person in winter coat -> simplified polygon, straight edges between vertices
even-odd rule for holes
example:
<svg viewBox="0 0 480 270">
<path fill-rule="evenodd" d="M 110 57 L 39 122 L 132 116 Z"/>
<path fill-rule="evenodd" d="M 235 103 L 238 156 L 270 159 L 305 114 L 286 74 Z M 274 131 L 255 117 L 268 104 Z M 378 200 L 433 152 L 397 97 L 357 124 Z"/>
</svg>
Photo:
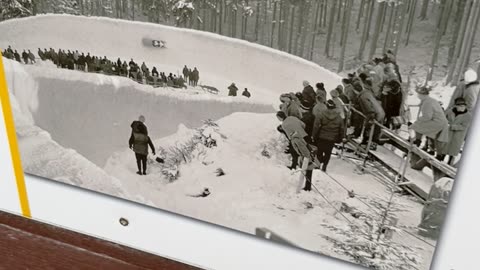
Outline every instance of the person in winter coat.
<svg viewBox="0 0 480 270">
<path fill-rule="evenodd" d="M 394 80 L 393 81 L 389 81 L 382 85 L 381 92 L 381 101 L 382 107 L 385 113 L 385 125 L 393 130 L 399 129 L 401 126 L 401 122 L 394 121 L 395 117 L 399 117 L 401 114 L 401 109 L 403 101 L 403 94 L 400 83 Z"/>
<path fill-rule="evenodd" d="M 39 48 L 38 47 L 38 52 L 37 53 L 42 61 L 45 61 L 46 59 L 43 51 Z"/>
<path fill-rule="evenodd" d="M 428 145 L 432 146 L 430 152 L 434 151 L 437 146 L 441 146 L 441 143 L 445 143 L 448 142 L 448 132 L 449 130 L 448 121 L 439 102 L 429 96 L 430 89 L 426 87 L 419 87 L 416 91 L 418 96 L 421 101 L 419 110 L 420 110 L 419 118 L 411 125 L 411 129 L 415 132 L 415 139 L 413 143 L 418 146 L 420 146 L 422 137 L 427 137 L 427 143 L 426 148 L 428 152 Z"/>
<path fill-rule="evenodd" d="M 315 119 L 313 127 L 313 134 L 319 133 L 318 132 L 319 127 L 320 129 L 320 117 L 323 112 L 327 110 L 326 101 L 321 94 L 320 96 L 317 96 L 317 102 L 313 108 L 312 113 L 314 115 Z"/>
<path fill-rule="evenodd" d="M 22 57 L 24 61 L 25 64 L 28 64 L 29 63 L 28 59 L 29 61 L 29 56 L 27 52 L 24 50 L 22 53 Z"/>
<path fill-rule="evenodd" d="M 252 97 L 251 96 L 251 93 L 249 92 L 247 88 L 246 87 L 242 93 L 242 96 L 244 96 L 248 98 Z"/>
<path fill-rule="evenodd" d="M 346 96 L 344 92 L 344 88 L 343 85 L 339 85 L 334 89 L 338 92 L 339 96 L 338 96 L 342 101 L 345 104 L 349 104 L 350 102 L 347 96 Z"/>
<path fill-rule="evenodd" d="M 447 144 L 445 144 L 445 148 L 442 152 L 443 155 L 449 155 L 448 164 L 453 165 L 456 156 L 459 154 L 466 137 L 469 128 L 472 121 L 472 114 L 468 111 L 466 102 L 464 98 L 460 97 L 455 100 L 455 106 L 451 109 L 446 112 L 446 117 L 449 123 L 449 140 Z"/>
<path fill-rule="evenodd" d="M 313 139 L 315 143 L 318 148 L 318 158 L 322 166 L 321 170 L 325 172 L 330 159 L 333 148 L 335 143 L 339 143 L 343 139 L 345 130 L 344 122 L 339 113 L 337 112 L 335 103 L 331 100 L 327 100 L 327 110 L 322 112 L 319 118 L 319 129 L 313 133 Z"/>
<path fill-rule="evenodd" d="M 182 71 L 183 74 L 185 78 L 188 78 L 189 76 L 189 70 L 187 66 L 188 65 L 185 65 Z"/>
<path fill-rule="evenodd" d="M 148 68 L 145 63 L 144 61 L 141 66 L 141 70 L 143 73 L 147 73 L 146 72 Z"/>
<path fill-rule="evenodd" d="M 317 83 L 316 86 L 316 90 L 315 92 L 316 96 L 322 96 L 322 98 L 325 102 L 327 99 L 327 94 L 323 83 Z"/>
<path fill-rule="evenodd" d="M 238 89 L 235 84 L 236 83 L 232 83 L 228 88 L 229 92 L 228 96 L 237 96 Z"/>
<path fill-rule="evenodd" d="M 147 167 L 147 163 L 148 149 L 149 145 L 154 156 L 155 154 L 155 149 L 153 144 L 150 138 L 146 133 L 144 125 L 138 125 L 135 132 L 132 129 L 132 134 L 129 140 L 129 148 L 133 150 L 135 154 L 138 172 L 137 170 L 137 175 L 146 175 Z"/>
<path fill-rule="evenodd" d="M 464 78 L 462 82 L 458 85 L 453 94 L 448 105 L 447 110 L 451 109 L 455 106 L 454 101 L 460 97 L 464 98 L 467 105 L 467 109 L 469 112 L 473 112 L 475 108 L 477 101 L 478 96 L 480 89 L 480 83 L 478 80 L 478 74 L 472 69 L 468 69 L 464 74 Z"/>
<path fill-rule="evenodd" d="M 193 78 L 193 86 L 197 86 L 199 79 L 199 72 L 197 68 L 195 66 L 193 72 L 192 70 Z"/>
<path fill-rule="evenodd" d="M 361 83 L 357 82 L 353 84 L 354 90 L 358 95 L 357 100 L 357 106 L 366 118 L 365 135 L 364 133 L 362 144 L 366 145 L 368 141 L 369 137 L 370 129 L 374 127 L 371 149 L 376 151 L 376 145 L 379 141 L 380 129 L 378 126 L 373 123 L 373 120 L 383 124 L 385 113 L 379 101 L 373 96 L 372 92 L 363 89 Z"/>
<path fill-rule="evenodd" d="M 30 61 L 31 64 L 36 63 L 35 59 L 35 55 L 29 50 L 28 51 L 28 57 Z"/>
<path fill-rule="evenodd" d="M 283 94 L 280 96 L 280 100 L 282 103 L 280 106 L 280 110 L 284 112 L 287 116 L 292 116 L 297 118 L 300 119 L 302 118 L 300 110 L 299 105 L 293 100 L 294 94 L 290 93 L 285 93 L 287 94 Z"/>
<path fill-rule="evenodd" d="M 21 63 L 21 60 L 20 55 L 16 49 L 14 52 L 14 56 L 15 60 Z"/>
<path fill-rule="evenodd" d="M 347 111 L 345 105 L 342 100 L 339 96 L 337 89 L 334 89 L 330 91 L 330 95 L 332 99 L 332 100 L 335 104 L 336 108 L 336 110 L 339 114 L 342 119 L 345 120 Z"/>
<path fill-rule="evenodd" d="M 315 96 L 316 96 L 315 92 L 313 88 L 308 81 L 303 81 L 303 87 L 302 95 L 300 100 L 303 105 L 307 107 L 312 107 L 315 102 Z"/>
<path fill-rule="evenodd" d="M 308 135 L 305 130 L 305 124 L 299 119 L 295 117 L 291 116 L 287 116 L 282 110 L 276 113 L 278 119 L 282 122 L 281 126 L 286 135 L 290 141 L 293 147 L 297 154 L 303 157 L 311 158 L 311 153 L 307 145 L 306 138 L 308 141 Z"/>
</svg>

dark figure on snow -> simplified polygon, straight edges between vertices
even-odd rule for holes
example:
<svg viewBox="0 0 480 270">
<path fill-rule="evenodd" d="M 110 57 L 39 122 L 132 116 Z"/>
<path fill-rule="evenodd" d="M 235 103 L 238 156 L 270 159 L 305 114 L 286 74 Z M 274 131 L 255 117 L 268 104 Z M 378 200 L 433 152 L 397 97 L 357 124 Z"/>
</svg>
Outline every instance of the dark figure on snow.
<svg viewBox="0 0 480 270">
<path fill-rule="evenodd" d="M 366 118 L 365 129 L 362 144 L 367 146 L 371 127 L 374 129 L 373 134 L 371 148 L 372 150 L 376 150 L 376 145 L 379 141 L 380 129 L 377 125 L 374 124 L 374 121 L 381 123 L 384 121 L 385 113 L 380 103 L 374 96 L 372 92 L 367 90 L 364 90 L 361 83 L 357 81 L 353 84 L 354 90 L 358 96 L 356 102 L 357 102 L 357 106 Z"/>
<path fill-rule="evenodd" d="M 21 60 L 20 55 L 16 49 L 14 52 L 14 56 L 15 60 L 21 63 Z"/>
<path fill-rule="evenodd" d="M 144 73 L 146 73 L 148 69 L 144 61 L 141 66 L 141 71 Z"/>
<path fill-rule="evenodd" d="M 308 107 L 312 107 L 315 103 L 316 94 L 313 88 L 307 80 L 303 81 L 303 88 L 304 86 L 302 93 L 301 102 L 304 106 Z"/>
<path fill-rule="evenodd" d="M 153 67 L 152 72 L 152 76 L 157 77 L 159 77 L 159 73 L 157 69 L 155 68 L 157 67 Z"/>
<path fill-rule="evenodd" d="M 315 144 L 318 148 L 317 153 L 319 161 L 322 165 L 321 170 L 325 172 L 330 159 L 333 148 L 335 143 L 339 143 L 342 141 L 344 134 L 344 129 L 345 127 L 344 122 L 337 110 L 335 102 L 332 100 L 328 100 L 327 105 L 327 109 L 323 111 L 320 115 L 318 119 L 316 117 L 315 121 L 318 122 L 318 129 L 313 135 L 313 139 Z"/>
<path fill-rule="evenodd" d="M 189 70 L 187 66 L 188 65 L 185 65 L 182 71 L 184 78 L 189 78 Z"/>
<path fill-rule="evenodd" d="M 140 116 L 138 121 L 134 121 L 131 125 L 132 131 L 129 141 L 129 148 L 135 152 L 136 161 L 138 170 L 137 173 L 139 175 L 146 175 L 147 165 L 148 148 L 149 145 L 154 156 L 155 154 L 155 149 L 153 144 L 149 136 L 148 137 L 148 132 L 146 127 L 144 123 L 145 121 L 145 116 Z"/>
<path fill-rule="evenodd" d="M 386 127 L 393 129 L 391 130 L 396 130 L 400 128 L 403 122 L 398 119 L 401 117 L 401 109 L 403 101 L 403 94 L 400 83 L 396 80 L 387 82 L 382 86 L 381 91 L 381 100 L 383 109 L 385 112 L 385 123 Z"/>
<path fill-rule="evenodd" d="M 469 128 L 472 120 L 472 114 L 468 111 L 466 102 L 464 98 L 460 97 L 455 100 L 455 106 L 451 109 L 446 112 L 446 117 L 449 123 L 449 141 L 444 145 L 445 149 L 441 150 L 441 154 L 445 155 L 449 155 L 448 164 L 453 165 L 455 161 L 455 157 L 459 154 L 464 142 Z M 439 157 L 443 160 L 443 158 Z"/>
<path fill-rule="evenodd" d="M 232 83 L 228 88 L 229 92 L 228 96 L 237 96 L 238 89 L 236 85 L 234 84 L 236 83 Z"/>
<path fill-rule="evenodd" d="M 39 48 L 38 47 L 38 51 L 37 53 L 40 58 L 42 61 L 46 60 L 46 58 L 44 52 Z"/>
<path fill-rule="evenodd" d="M 192 70 L 193 82 L 193 86 L 197 86 L 199 79 L 199 72 L 197 68 L 195 67 L 193 71 Z"/>
<path fill-rule="evenodd" d="M 24 50 L 22 53 L 22 57 L 24 61 L 25 64 L 28 64 L 29 62 L 29 57 L 28 53 Z"/>
<path fill-rule="evenodd" d="M 35 63 L 36 63 L 34 54 L 29 50 L 28 51 L 28 57 L 30 61 L 32 64 Z"/>
<path fill-rule="evenodd" d="M 448 142 L 449 128 L 449 124 L 442 107 L 438 101 L 429 96 L 430 89 L 426 87 L 421 87 L 415 90 L 421 102 L 420 105 L 420 113 L 415 123 L 411 124 L 411 129 L 415 131 L 415 138 L 414 145 L 420 146 L 422 137 L 427 136 L 427 143 L 424 148 L 428 152 L 432 154 L 443 146 L 444 143 Z"/>
<path fill-rule="evenodd" d="M 242 93 L 242 96 L 244 96 L 248 98 L 252 97 L 251 96 L 251 93 L 249 92 L 247 88 L 246 87 Z"/>
<path fill-rule="evenodd" d="M 129 67 L 136 66 L 136 64 L 133 60 L 132 58 L 129 62 Z"/>
</svg>

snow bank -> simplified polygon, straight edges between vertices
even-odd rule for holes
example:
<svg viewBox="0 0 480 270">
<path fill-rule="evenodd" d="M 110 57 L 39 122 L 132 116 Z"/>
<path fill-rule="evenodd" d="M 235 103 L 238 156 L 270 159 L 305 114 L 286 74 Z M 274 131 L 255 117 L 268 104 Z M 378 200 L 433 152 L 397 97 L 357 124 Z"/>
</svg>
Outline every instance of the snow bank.
<svg viewBox="0 0 480 270">
<path fill-rule="evenodd" d="M 23 115 L 33 124 L 50 133 L 53 139 L 61 145 L 75 150 L 99 166 L 103 167 L 107 158 L 115 152 L 128 147 L 128 139 L 131 131 L 130 124 L 141 115 L 146 116 L 149 135 L 153 138 L 159 138 L 175 133 L 177 126 L 181 123 L 191 127 L 200 126 L 203 120 L 210 119 L 216 120 L 237 111 L 266 112 L 273 112 L 274 108 L 270 105 L 253 102 L 245 98 L 217 97 L 210 95 L 195 95 L 140 85 L 126 78 L 108 76 L 65 70 L 43 66 L 25 66 L 6 60 L 6 68 L 10 90 L 19 104 Z"/>
<path fill-rule="evenodd" d="M 303 88 L 302 83 L 304 79 L 308 80 L 313 84 L 317 82 L 324 82 L 326 89 L 332 89 L 341 83 L 341 77 L 315 64 L 298 57 L 260 45 L 211 33 L 147 23 L 104 18 L 63 15 L 44 15 L 8 21 L 0 23 L 0 48 L 5 48 L 9 45 L 18 49 L 30 49 L 35 52 L 40 48 L 50 48 L 77 49 L 115 59 L 119 57 L 126 59 L 133 58 L 137 61 L 144 61 L 148 64 L 162 65 L 176 68 L 170 71 L 180 71 L 184 64 L 190 67 L 196 66 L 200 71 L 201 82 L 213 84 L 224 92 L 229 83 L 236 82 L 239 88 L 248 87 L 253 94 L 253 98 L 260 97 L 278 102 L 278 94 L 285 92 L 297 92 Z M 161 49 L 150 47 L 145 47 L 141 40 L 145 38 L 163 40 L 167 41 L 167 49 Z"/>
<path fill-rule="evenodd" d="M 34 125 L 34 112 L 41 107 L 37 98 L 39 86 L 35 80 L 19 63 L 3 59 L 11 102 L 22 161 L 22 165 L 25 172 L 30 173 L 69 184 L 75 185 L 112 195 L 136 200 L 140 202 L 146 202 L 142 196 L 131 197 L 129 193 L 125 190 L 120 181 L 108 175 L 99 167 L 95 165 L 74 150 L 64 148 L 52 139 L 49 133 Z"/>
</svg>

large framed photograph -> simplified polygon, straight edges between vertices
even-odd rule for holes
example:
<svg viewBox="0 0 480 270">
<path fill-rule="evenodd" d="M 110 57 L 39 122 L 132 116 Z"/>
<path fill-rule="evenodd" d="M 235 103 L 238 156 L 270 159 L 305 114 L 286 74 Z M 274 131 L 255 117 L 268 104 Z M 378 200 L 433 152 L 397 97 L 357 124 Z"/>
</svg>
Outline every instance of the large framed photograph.
<svg viewBox="0 0 480 270">
<path fill-rule="evenodd" d="M 469 133 L 479 91 L 480 51 L 478 29 L 480 2 L 472 0 L 439 1 L 317 0 L 213 0 L 140 1 L 126 0 L 9 0 L 0 3 L 0 46 L 10 95 L 23 168 L 26 173 L 96 191 L 247 233 L 272 241 L 376 269 L 429 269 L 445 217 L 450 195 Z"/>
</svg>

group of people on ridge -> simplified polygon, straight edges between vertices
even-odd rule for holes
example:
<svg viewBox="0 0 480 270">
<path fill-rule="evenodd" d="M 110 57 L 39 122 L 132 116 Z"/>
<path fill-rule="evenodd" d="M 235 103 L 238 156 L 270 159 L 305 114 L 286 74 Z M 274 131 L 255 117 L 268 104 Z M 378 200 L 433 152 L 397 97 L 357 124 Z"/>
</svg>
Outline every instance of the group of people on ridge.
<svg viewBox="0 0 480 270">
<path fill-rule="evenodd" d="M 187 77 L 184 69 L 184 76 L 172 74 L 167 75 L 163 72 L 159 72 L 155 66 L 150 70 L 144 61 L 140 66 L 132 59 L 127 63 L 119 58 L 115 61 L 110 60 L 106 56 L 102 57 L 96 56 L 89 53 L 86 54 L 77 50 L 64 50 L 60 49 L 57 51 L 51 48 L 42 50 L 39 47 L 37 54 L 42 61 L 49 60 L 53 62 L 58 67 L 72 70 L 76 70 L 128 77 L 139 83 L 157 86 L 165 86 L 177 88 L 187 88 L 186 79 L 191 86 L 196 86 L 199 79 L 199 70 L 195 67 L 193 71 L 189 72 Z M 4 50 L 3 54 L 6 58 L 18 61 L 18 62 L 28 64 L 32 64 L 36 62 L 36 57 L 30 50 L 24 51 L 21 55 L 9 46 Z"/>
</svg>

